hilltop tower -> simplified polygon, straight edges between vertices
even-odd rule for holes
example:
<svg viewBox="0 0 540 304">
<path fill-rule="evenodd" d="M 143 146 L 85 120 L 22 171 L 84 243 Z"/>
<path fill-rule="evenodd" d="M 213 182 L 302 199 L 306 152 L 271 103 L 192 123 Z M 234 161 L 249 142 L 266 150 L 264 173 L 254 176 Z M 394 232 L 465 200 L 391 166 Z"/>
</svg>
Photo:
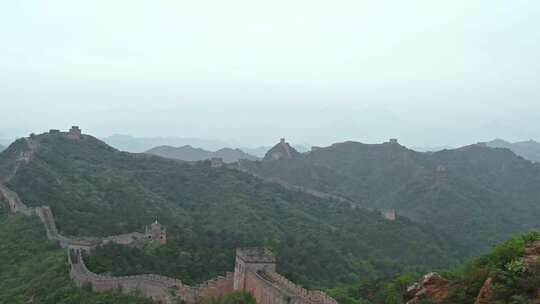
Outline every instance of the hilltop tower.
<svg viewBox="0 0 540 304">
<path fill-rule="evenodd" d="M 70 130 L 69 131 L 66 136 L 71 139 L 78 140 L 80 140 L 82 135 L 81 129 L 77 126 L 72 126 Z"/>
<path fill-rule="evenodd" d="M 265 248 L 238 248 L 236 251 L 236 256 L 234 276 L 234 290 L 245 290 L 246 284 L 246 273 L 249 271 L 255 272 L 260 271 L 275 272 L 275 267 L 276 261 L 275 257 L 271 251 Z"/>
<path fill-rule="evenodd" d="M 286 142 L 285 138 L 281 138 L 279 143 L 277 144 L 268 151 L 263 159 L 263 161 L 273 161 L 283 159 L 291 159 L 301 157 L 301 154 L 292 147 Z"/>
</svg>

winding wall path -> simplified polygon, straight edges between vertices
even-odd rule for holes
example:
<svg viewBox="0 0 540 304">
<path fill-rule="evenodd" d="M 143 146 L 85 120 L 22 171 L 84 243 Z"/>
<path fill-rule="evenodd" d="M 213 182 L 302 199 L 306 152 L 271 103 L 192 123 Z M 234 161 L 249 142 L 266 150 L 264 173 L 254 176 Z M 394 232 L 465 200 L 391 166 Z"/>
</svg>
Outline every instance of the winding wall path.
<svg viewBox="0 0 540 304">
<path fill-rule="evenodd" d="M 334 299 L 319 291 L 308 291 L 296 285 L 275 272 L 275 259 L 272 269 L 259 269 L 256 262 L 247 269 L 243 266 L 239 268 L 237 252 L 237 265 L 235 265 L 235 273 L 228 272 L 224 277 L 220 276 L 193 287 L 182 283 L 180 280 L 163 276 L 150 274 L 118 277 L 99 275 L 90 271 L 84 263 L 83 252 L 90 252 L 90 249 L 108 240 L 114 239 L 115 235 L 104 238 L 72 238 L 61 235 L 58 230 L 50 207 L 44 206 L 31 208 L 25 205 L 14 191 L 10 190 L 6 185 L 16 174 L 20 166 L 31 161 L 40 143 L 27 137 L 28 150 L 20 153 L 17 158 L 13 171 L 0 183 L 0 201 L 5 201 L 11 213 L 19 213 L 29 216 L 38 216 L 45 227 L 48 239 L 57 240 L 62 248 L 67 248 L 69 269 L 70 276 L 77 286 L 89 285 L 95 292 L 110 292 L 133 293 L 152 299 L 155 303 L 172 304 L 182 300 L 189 304 L 198 303 L 210 298 L 220 298 L 231 293 L 236 289 L 251 293 L 259 304 L 339 304 Z M 241 277 L 246 281 L 242 285 L 235 281 Z"/>
</svg>

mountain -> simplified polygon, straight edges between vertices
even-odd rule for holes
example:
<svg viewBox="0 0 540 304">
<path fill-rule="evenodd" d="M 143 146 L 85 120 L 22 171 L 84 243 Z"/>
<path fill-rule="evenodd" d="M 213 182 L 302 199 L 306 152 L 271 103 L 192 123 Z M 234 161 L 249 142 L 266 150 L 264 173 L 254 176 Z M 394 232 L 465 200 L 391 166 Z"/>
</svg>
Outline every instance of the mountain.
<svg viewBox="0 0 540 304">
<path fill-rule="evenodd" d="M 246 153 L 253 155 L 260 158 L 263 158 L 266 154 L 272 147 L 268 146 L 263 146 L 259 147 L 253 148 L 248 148 L 244 147 L 240 149 Z M 304 145 L 295 145 L 293 146 L 292 146 L 295 150 L 301 153 L 307 152 L 311 149 Z"/>
<path fill-rule="evenodd" d="M 340 196 L 362 207 L 378 209 L 395 209 L 398 213 L 417 221 L 430 224 L 448 232 L 461 241 L 473 252 L 478 253 L 516 233 L 521 233 L 540 226 L 537 220 L 540 216 L 540 165 L 525 160 L 506 149 L 492 148 L 480 144 L 436 152 L 422 153 L 408 149 L 395 142 L 379 144 L 364 144 L 356 142 L 345 142 L 322 148 L 315 148 L 310 152 L 292 158 L 266 159 L 266 161 L 253 162 L 243 161 L 239 167 L 258 176 L 298 187 Z"/>
<path fill-rule="evenodd" d="M 533 140 L 517 142 L 512 143 L 505 141 L 501 139 L 496 139 L 486 143 L 489 147 L 498 148 L 506 148 L 512 151 L 516 154 L 524 158 L 534 162 L 540 162 L 540 143 Z"/>
<path fill-rule="evenodd" d="M 4 150 L 6 147 L 5 147 L 1 145 L 0 146 L 0 152 Z"/>
<path fill-rule="evenodd" d="M 145 153 L 159 156 L 172 159 L 177 159 L 185 161 L 195 161 L 208 160 L 212 158 L 222 158 L 225 163 L 231 163 L 236 162 L 241 159 L 252 160 L 256 160 L 259 158 L 248 154 L 239 149 L 223 148 L 214 152 L 209 151 L 187 145 L 187 146 L 178 147 L 166 146 L 161 146 L 153 148 L 145 152 Z"/>
<path fill-rule="evenodd" d="M 442 146 L 438 146 L 428 147 L 430 146 L 424 147 L 411 147 L 411 151 L 412 150 L 419 152 L 434 152 L 443 150 L 448 149 L 455 149 L 455 147 L 446 145 Z"/>
<path fill-rule="evenodd" d="M 50 206 L 60 231 L 65 235 L 100 236 L 117 234 L 139 230 L 157 217 L 167 228 L 168 244 L 162 247 L 145 249 L 105 247 L 91 258 L 90 266 L 93 271 L 110 271 L 114 274 L 156 273 L 179 278 L 186 282 L 198 282 L 229 270 L 234 260 L 234 249 L 238 247 L 267 246 L 277 254 L 279 271 L 295 282 L 309 286 L 332 286 L 345 282 L 356 282 L 359 278 L 375 277 L 402 270 L 419 271 L 427 269 L 445 267 L 459 261 L 464 255 L 462 246 L 449 235 L 429 225 L 416 223 L 399 216 L 393 221 L 384 219 L 378 212 L 355 207 L 345 202 L 313 196 L 300 191 L 292 191 L 227 166 L 212 168 L 209 162 L 185 163 L 149 155 L 120 152 L 88 134 L 79 139 L 66 136 L 62 133 L 48 133 L 18 140 L 0 154 L 0 180 L 7 180 L 7 186 L 29 206 Z"/>
<path fill-rule="evenodd" d="M 141 153 L 158 146 L 162 146 L 166 145 L 171 146 L 182 146 L 189 145 L 202 148 L 203 149 L 215 151 L 227 146 L 234 146 L 237 144 L 216 140 L 209 140 L 197 138 L 185 138 L 169 136 L 170 137 L 132 137 L 132 136 L 116 134 L 108 137 L 102 138 L 103 141 L 115 148 L 124 151 L 135 153 Z"/>
<path fill-rule="evenodd" d="M 277 144 L 268 151 L 263 159 L 263 161 L 271 161 L 283 159 L 293 159 L 300 158 L 303 156 L 297 150 L 292 147 L 282 138 L 278 144 Z"/>
</svg>

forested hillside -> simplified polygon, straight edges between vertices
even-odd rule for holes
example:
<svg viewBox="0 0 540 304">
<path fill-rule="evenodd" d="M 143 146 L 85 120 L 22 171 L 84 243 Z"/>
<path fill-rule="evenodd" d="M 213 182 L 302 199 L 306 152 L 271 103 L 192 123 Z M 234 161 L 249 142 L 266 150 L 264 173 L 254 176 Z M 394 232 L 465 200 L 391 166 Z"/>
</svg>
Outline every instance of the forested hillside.
<svg viewBox="0 0 540 304">
<path fill-rule="evenodd" d="M 540 208 L 540 165 L 523 159 L 506 149 L 495 149 L 480 145 L 472 145 L 458 149 L 429 153 L 421 153 L 410 150 L 396 143 L 371 145 L 354 142 L 346 142 L 314 150 L 299 157 L 257 162 L 241 162 L 241 168 L 262 177 L 282 180 L 291 184 L 346 197 L 360 206 L 372 208 L 394 208 L 401 214 L 422 222 L 429 223 L 450 233 L 464 243 L 472 252 L 479 252 L 515 233 L 524 232 L 539 226 Z"/>
<path fill-rule="evenodd" d="M 50 205 L 60 230 L 69 235 L 106 235 L 139 230 L 157 217 L 168 229 L 169 244 L 160 248 L 125 249 L 125 254 L 112 256 L 107 247 L 97 252 L 95 260 L 91 261 L 96 270 L 130 273 L 152 272 L 178 277 L 185 281 L 196 282 L 232 268 L 235 247 L 245 246 L 268 246 L 277 253 L 279 271 L 299 283 L 319 287 L 326 287 L 345 282 L 354 282 L 362 278 L 379 276 L 403 270 L 419 272 L 429 269 L 444 267 L 456 262 L 464 255 L 462 248 L 447 235 L 428 225 L 417 224 L 403 217 L 391 222 L 384 219 L 375 211 L 353 208 L 349 204 L 317 198 L 303 193 L 289 191 L 277 185 L 265 183 L 249 174 L 224 167 L 211 169 L 209 162 L 187 164 L 158 157 L 120 152 L 89 136 L 83 136 L 81 140 L 68 139 L 63 136 L 44 134 L 31 139 L 38 146 L 29 163 L 23 163 L 8 185 L 30 206 Z M 17 151 L 25 150 L 25 140 L 19 140 L 0 155 L 0 168 L 10 168 Z"/>
<path fill-rule="evenodd" d="M 537 230 L 526 234 L 513 237 L 480 256 L 470 260 L 462 265 L 445 271 L 440 274 L 430 273 L 419 280 L 418 284 L 413 285 L 413 277 L 409 274 L 398 275 L 385 280 L 363 281 L 352 285 L 335 288 L 329 291 L 333 297 L 343 304 L 480 304 L 489 303 L 496 304 L 500 303 L 531 304 L 538 303 L 540 299 L 540 234 Z"/>
<path fill-rule="evenodd" d="M 37 218 L 31 218 L 20 216 L 7 216 L 6 209 L 0 208 L 0 262 L 0 303 L 18 304 L 29 303 L 52 304 L 71 304 L 75 303 L 92 304 L 151 303 L 149 301 L 130 296 L 124 296 L 109 294 L 98 294 L 76 287 L 71 281 L 68 275 L 67 260 L 65 252 L 54 242 L 47 240 L 44 228 Z"/>
</svg>

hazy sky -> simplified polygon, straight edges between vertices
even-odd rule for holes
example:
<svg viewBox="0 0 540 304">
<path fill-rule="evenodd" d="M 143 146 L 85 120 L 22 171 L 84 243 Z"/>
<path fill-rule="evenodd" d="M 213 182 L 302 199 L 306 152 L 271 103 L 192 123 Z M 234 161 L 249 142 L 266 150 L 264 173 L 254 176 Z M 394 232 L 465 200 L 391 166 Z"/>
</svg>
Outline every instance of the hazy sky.
<svg viewBox="0 0 540 304">
<path fill-rule="evenodd" d="M 540 141 L 540 1 L 534 0 L 423 0 L 329 1 L 301 0 L 245 1 L 117 0 L 0 1 L 0 138 L 15 136 L 78 124 L 86 132 L 101 136 L 117 133 L 145 136 L 166 135 L 234 140 L 245 145 L 269 144 L 284 136 L 292 142 L 322 145 L 348 139 L 375 143 L 396 136 L 405 144 L 414 146 L 457 145 L 499 137 L 515 140 L 534 138 Z"/>
</svg>

